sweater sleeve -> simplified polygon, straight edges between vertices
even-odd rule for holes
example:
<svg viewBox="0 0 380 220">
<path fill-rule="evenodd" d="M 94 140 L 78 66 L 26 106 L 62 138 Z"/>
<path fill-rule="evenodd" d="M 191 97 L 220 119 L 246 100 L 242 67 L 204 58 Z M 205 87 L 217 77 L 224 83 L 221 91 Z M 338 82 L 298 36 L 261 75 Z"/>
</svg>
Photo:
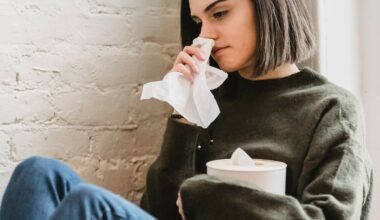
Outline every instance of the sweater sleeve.
<svg viewBox="0 0 380 220">
<path fill-rule="evenodd" d="M 195 148 L 201 128 L 197 126 L 195 126 L 181 122 L 175 119 L 169 118 L 168 120 L 163 142 L 159 156 L 152 165 L 148 171 L 146 189 L 141 201 L 141 207 L 143 208 L 159 219 L 170 219 L 172 220 L 181 219 L 176 204 L 177 196 L 180 184 L 186 179 L 194 175 L 194 160 Z"/>
<path fill-rule="evenodd" d="M 355 219 L 367 219 L 372 185 L 372 171 L 364 145 L 362 120 L 356 104 L 351 103 L 338 103 L 327 106 L 316 127 L 310 143 L 309 149 L 304 161 L 303 168 L 298 183 L 298 195 L 294 196 L 273 194 L 259 190 L 253 187 L 242 186 L 236 183 L 226 183 L 206 175 L 196 176 L 185 181 L 181 187 L 181 194 L 186 220 L 217 219 L 332 219 L 338 220 Z"/>
</svg>

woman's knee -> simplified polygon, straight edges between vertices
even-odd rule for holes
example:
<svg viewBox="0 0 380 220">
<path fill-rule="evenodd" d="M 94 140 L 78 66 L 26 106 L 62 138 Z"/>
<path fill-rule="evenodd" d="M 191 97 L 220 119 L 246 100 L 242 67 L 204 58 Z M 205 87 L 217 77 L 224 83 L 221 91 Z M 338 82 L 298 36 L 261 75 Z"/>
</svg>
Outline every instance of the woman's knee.
<svg viewBox="0 0 380 220">
<path fill-rule="evenodd" d="M 67 196 L 62 202 L 59 208 L 55 214 L 56 217 L 67 211 L 63 210 L 73 210 L 77 209 L 77 213 L 84 213 L 88 214 L 91 213 L 91 216 L 97 216 L 96 220 L 97 219 L 105 219 L 105 216 L 109 216 L 113 219 L 117 217 L 117 219 L 155 219 L 132 203 L 113 193 L 103 188 L 96 186 L 92 184 L 84 183 L 80 183 L 73 188 Z M 87 218 L 81 218 L 84 219 L 89 219 Z"/>
<path fill-rule="evenodd" d="M 34 157 L 30 157 L 24 160 L 16 166 L 15 172 L 18 172 L 26 170 L 39 170 L 44 169 L 49 162 L 50 159 L 38 156 L 32 156 Z"/>
<path fill-rule="evenodd" d="M 52 172 L 53 171 L 55 172 L 61 170 L 61 169 L 65 169 L 63 163 L 62 163 L 57 160 L 39 156 L 33 156 L 22 161 L 16 168 L 14 172 L 14 175 L 20 175 L 24 174 L 33 177 L 33 175 L 40 177 L 40 175 L 48 174 Z"/>
</svg>

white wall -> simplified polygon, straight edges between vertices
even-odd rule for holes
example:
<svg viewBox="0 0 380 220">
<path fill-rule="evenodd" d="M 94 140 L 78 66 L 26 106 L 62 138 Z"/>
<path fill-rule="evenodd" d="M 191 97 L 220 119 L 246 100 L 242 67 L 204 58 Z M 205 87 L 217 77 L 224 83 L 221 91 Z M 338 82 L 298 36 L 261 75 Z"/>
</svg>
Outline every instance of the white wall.
<svg viewBox="0 0 380 220">
<path fill-rule="evenodd" d="M 372 206 L 372 220 L 380 219 L 380 193 L 379 181 L 380 179 L 380 138 L 380 73 L 379 68 L 380 60 L 379 56 L 380 48 L 380 1 L 376 0 L 361 0 L 359 5 L 360 17 L 360 43 L 361 47 L 360 51 L 361 71 L 363 79 L 362 90 L 367 122 L 367 141 L 369 150 L 374 163 L 375 178 L 374 191 L 374 200 Z"/>
<path fill-rule="evenodd" d="M 320 10 L 320 37 L 320 71 L 332 81 L 352 92 L 360 98 L 361 94 L 360 90 L 361 86 L 360 66 L 359 45 L 358 19 L 357 0 L 319 0 Z"/>
<path fill-rule="evenodd" d="M 14 168 L 19 161 L 33 155 L 44 155 L 60 159 L 68 163 L 88 181 L 104 186 L 133 201 L 138 201 L 144 187 L 146 170 L 155 157 L 160 146 L 168 112 L 168 106 L 156 101 L 139 101 L 142 83 L 161 79 L 170 67 L 179 50 L 179 29 L 178 2 L 170 0 L 19 0 L 4 1 L 0 2 L 0 198 Z"/>
<path fill-rule="evenodd" d="M 358 51 L 359 51 L 358 13 L 356 0 L 335 0 L 331 1 L 325 0 L 305 0 L 306 4 L 311 15 L 314 27 L 317 34 L 316 37 L 318 44 L 317 52 L 314 57 L 305 63 L 317 70 L 322 74 L 335 83 L 349 90 L 361 99 L 361 93 L 360 89 L 361 79 L 359 72 L 360 64 Z"/>
</svg>

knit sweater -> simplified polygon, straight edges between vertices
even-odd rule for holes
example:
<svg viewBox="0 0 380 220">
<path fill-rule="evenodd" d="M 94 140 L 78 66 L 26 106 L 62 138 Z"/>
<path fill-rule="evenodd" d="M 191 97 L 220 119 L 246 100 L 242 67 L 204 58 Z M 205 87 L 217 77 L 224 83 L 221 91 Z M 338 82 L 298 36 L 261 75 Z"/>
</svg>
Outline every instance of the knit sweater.
<svg viewBox="0 0 380 220">
<path fill-rule="evenodd" d="M 181 219 L 176 206 L 177 194 L 180 190 L 186 220 L 271 219 L 368 219 L 373 180 L 371 164 L 364 143 L 362 111 L 356 98 L 347 91 L 330 82 L 323 76 L 308 68 L 284 78 L 254 81 L 243 78 L 238 74 L 231 74 L 223 85 L 213 92 L 217 100 L 221 113 L 208 129 L 183 123 L 169 117 L 160 154 L 148 171 L 146 191 L 142 199 L 141 206 L 159 219 L 164 220 L 174 220 Z M 228 183 L 206 175 L 206 162 L 214 159 L 228 158 L 238 146 L 255 158 L 281 161 L 287 164 L 286 195 L 278 195 L 263 191 L 255 187 L 237 183 Z"/>
</svg>

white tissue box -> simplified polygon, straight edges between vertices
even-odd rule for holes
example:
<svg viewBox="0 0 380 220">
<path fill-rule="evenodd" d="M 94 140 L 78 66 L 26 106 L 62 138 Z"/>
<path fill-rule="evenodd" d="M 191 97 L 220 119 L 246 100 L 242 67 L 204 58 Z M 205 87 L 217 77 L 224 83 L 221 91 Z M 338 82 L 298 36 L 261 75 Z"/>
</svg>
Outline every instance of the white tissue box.
<svg viewBox="0 0 380 220">
<path fill-rule="evenodd" d="M 286 169 L 287 165 L 282 162 L 270 160 L 255 159 L 255 166 L 247 166 L 233 165 L 231 159 L 220 159 L 211 161 L 206 164 L 207 168 L 207 174 L 218 178 L 223 181 L 230 182 L 241 182 L 250 185 L 268 192 L 277 194 L 281 195 L 285 195 L 286 179 Z"/>
</svg>

